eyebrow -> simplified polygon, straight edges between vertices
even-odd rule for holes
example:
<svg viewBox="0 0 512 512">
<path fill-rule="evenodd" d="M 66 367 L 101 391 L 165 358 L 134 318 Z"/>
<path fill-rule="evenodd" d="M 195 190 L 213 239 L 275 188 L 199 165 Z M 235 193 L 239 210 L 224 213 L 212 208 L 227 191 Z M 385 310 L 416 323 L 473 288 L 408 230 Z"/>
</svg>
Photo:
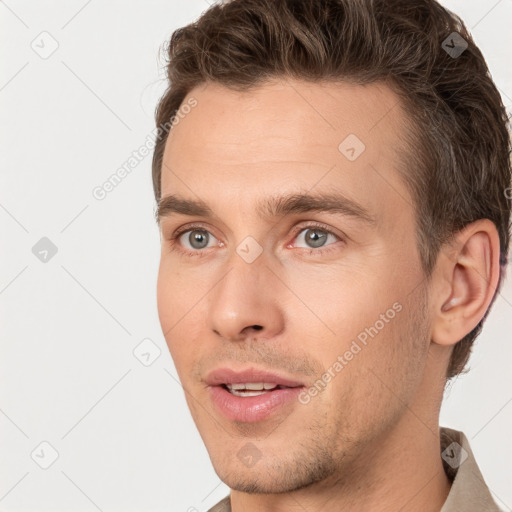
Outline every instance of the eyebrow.
<svg viewBox="0 0 512 512">
<path fill-rule="evenodd" d="M 275 218 L 292 214 L 315 212 L 321 212 L 334 213 L 354 218 L 372 225 L 376 224 L 377 219 L 362 205 L 340 193 L 320 193 L 314 194 L 300 193 L 285 195 L 275 195 L 264 199 L 256 205 L 256 212 L 262 218 Z M 162 218 L 167 218 L 177 214 L 202 217 L 214 219 L 218 218 L 208 204 L 201 200 L 194 200 L 183 198 L 177 195 L 169 195 L 160 199 L 155 213 L 156 221 L 160 222 Z"/>
</svg>

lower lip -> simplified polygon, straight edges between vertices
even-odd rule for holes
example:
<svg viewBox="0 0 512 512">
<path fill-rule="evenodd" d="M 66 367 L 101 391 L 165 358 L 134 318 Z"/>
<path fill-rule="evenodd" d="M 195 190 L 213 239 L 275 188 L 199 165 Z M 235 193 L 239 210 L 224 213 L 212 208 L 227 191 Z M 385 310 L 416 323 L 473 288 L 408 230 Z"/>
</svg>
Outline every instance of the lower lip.
<svg viewBox="0 0 512 512">
<path fill-rule="evenodd" d="M 277 389 L 257 396 L 243 397 L 235 396 L 219 385 L 209 387 L 212 400 L 219 411 L 230 420 L 244 422 L 256 422 L 264 420 L 277 411 L 286 404 L 296 400 L 303 386 L 289 388 Z"/>
</svg>

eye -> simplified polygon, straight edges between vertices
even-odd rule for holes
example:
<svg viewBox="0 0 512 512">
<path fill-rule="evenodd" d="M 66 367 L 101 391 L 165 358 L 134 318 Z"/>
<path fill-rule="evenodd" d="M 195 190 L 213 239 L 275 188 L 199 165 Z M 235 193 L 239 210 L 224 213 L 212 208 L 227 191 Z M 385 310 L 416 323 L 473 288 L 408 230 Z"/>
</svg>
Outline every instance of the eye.
<svg viewBox="0 0 512 512">
<path fill-rule="evenodd" d="M 197 253 L 212 246 L 207 244 L 216 239 L 210 232 L 203 228 L 198 226 L 199 227 L 193 227 L 175 234 L 172 238 L 174 240 L 178 239 L 179 245 L 184 247 L 183 251 L 188 254 L 193 253 Z"/>
<path fill-rule="evenodd" d="M 323 249 L 317 251 L 310 251 L 311 253 L 316 252 L 322 252 L 324 247 L 331 244 L 326 244 L 330 236 L 333 241 L 341 240 L 340 237 L 324 227 L 320 225 L 312 224 L 314 225 L 303 226 L 298 229 L 298 236 L 295 237 L 296 240 L 302 240 L 306 244 L 304 248 L 306 249 Z"/>
</svg>

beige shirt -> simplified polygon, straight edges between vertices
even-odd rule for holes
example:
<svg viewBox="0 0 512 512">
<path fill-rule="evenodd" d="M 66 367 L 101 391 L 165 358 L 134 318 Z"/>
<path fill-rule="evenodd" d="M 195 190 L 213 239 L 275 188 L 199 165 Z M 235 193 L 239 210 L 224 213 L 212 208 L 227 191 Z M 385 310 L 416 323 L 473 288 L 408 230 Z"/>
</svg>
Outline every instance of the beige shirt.
<svg viewBox="0 0 512 512">
<path fill-rule="evenodd" d="M 449 494 L 440 512 L 502 512 L 494 501 L 479 469 L 466 437 L 462 432 L 445 427 L 440 427 L 441 449 L 441 454 L 445 471 L 452 483 Z M 208 512 L 231 512 L 230 497 L 229 495 L 208 510 Z"/>
</svg>

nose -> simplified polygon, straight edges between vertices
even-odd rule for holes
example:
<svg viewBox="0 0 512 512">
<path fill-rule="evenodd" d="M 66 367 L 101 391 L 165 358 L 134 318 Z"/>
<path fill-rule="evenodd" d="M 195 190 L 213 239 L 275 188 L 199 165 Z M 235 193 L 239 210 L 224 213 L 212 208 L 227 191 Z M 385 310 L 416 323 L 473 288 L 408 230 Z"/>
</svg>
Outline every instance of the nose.
<svg viewBox="0 0 512 512">
<path fill-rule="evenodd" d="M 217 285 L 210 295 L 208 315 L 211 328 L 217 335 L 226 340 L 235 341 L 240 341 L 250 337 L 272 338 L 281 332 L 284 328 L 284 320 L 285 316 L 282 309 L 283 301 L 280 296 L 283 286 L 268 266 L 263 254 L 255 261 L 248 263 L 235 253 L 231 259 L 230 269 Z"/>
</svg>

